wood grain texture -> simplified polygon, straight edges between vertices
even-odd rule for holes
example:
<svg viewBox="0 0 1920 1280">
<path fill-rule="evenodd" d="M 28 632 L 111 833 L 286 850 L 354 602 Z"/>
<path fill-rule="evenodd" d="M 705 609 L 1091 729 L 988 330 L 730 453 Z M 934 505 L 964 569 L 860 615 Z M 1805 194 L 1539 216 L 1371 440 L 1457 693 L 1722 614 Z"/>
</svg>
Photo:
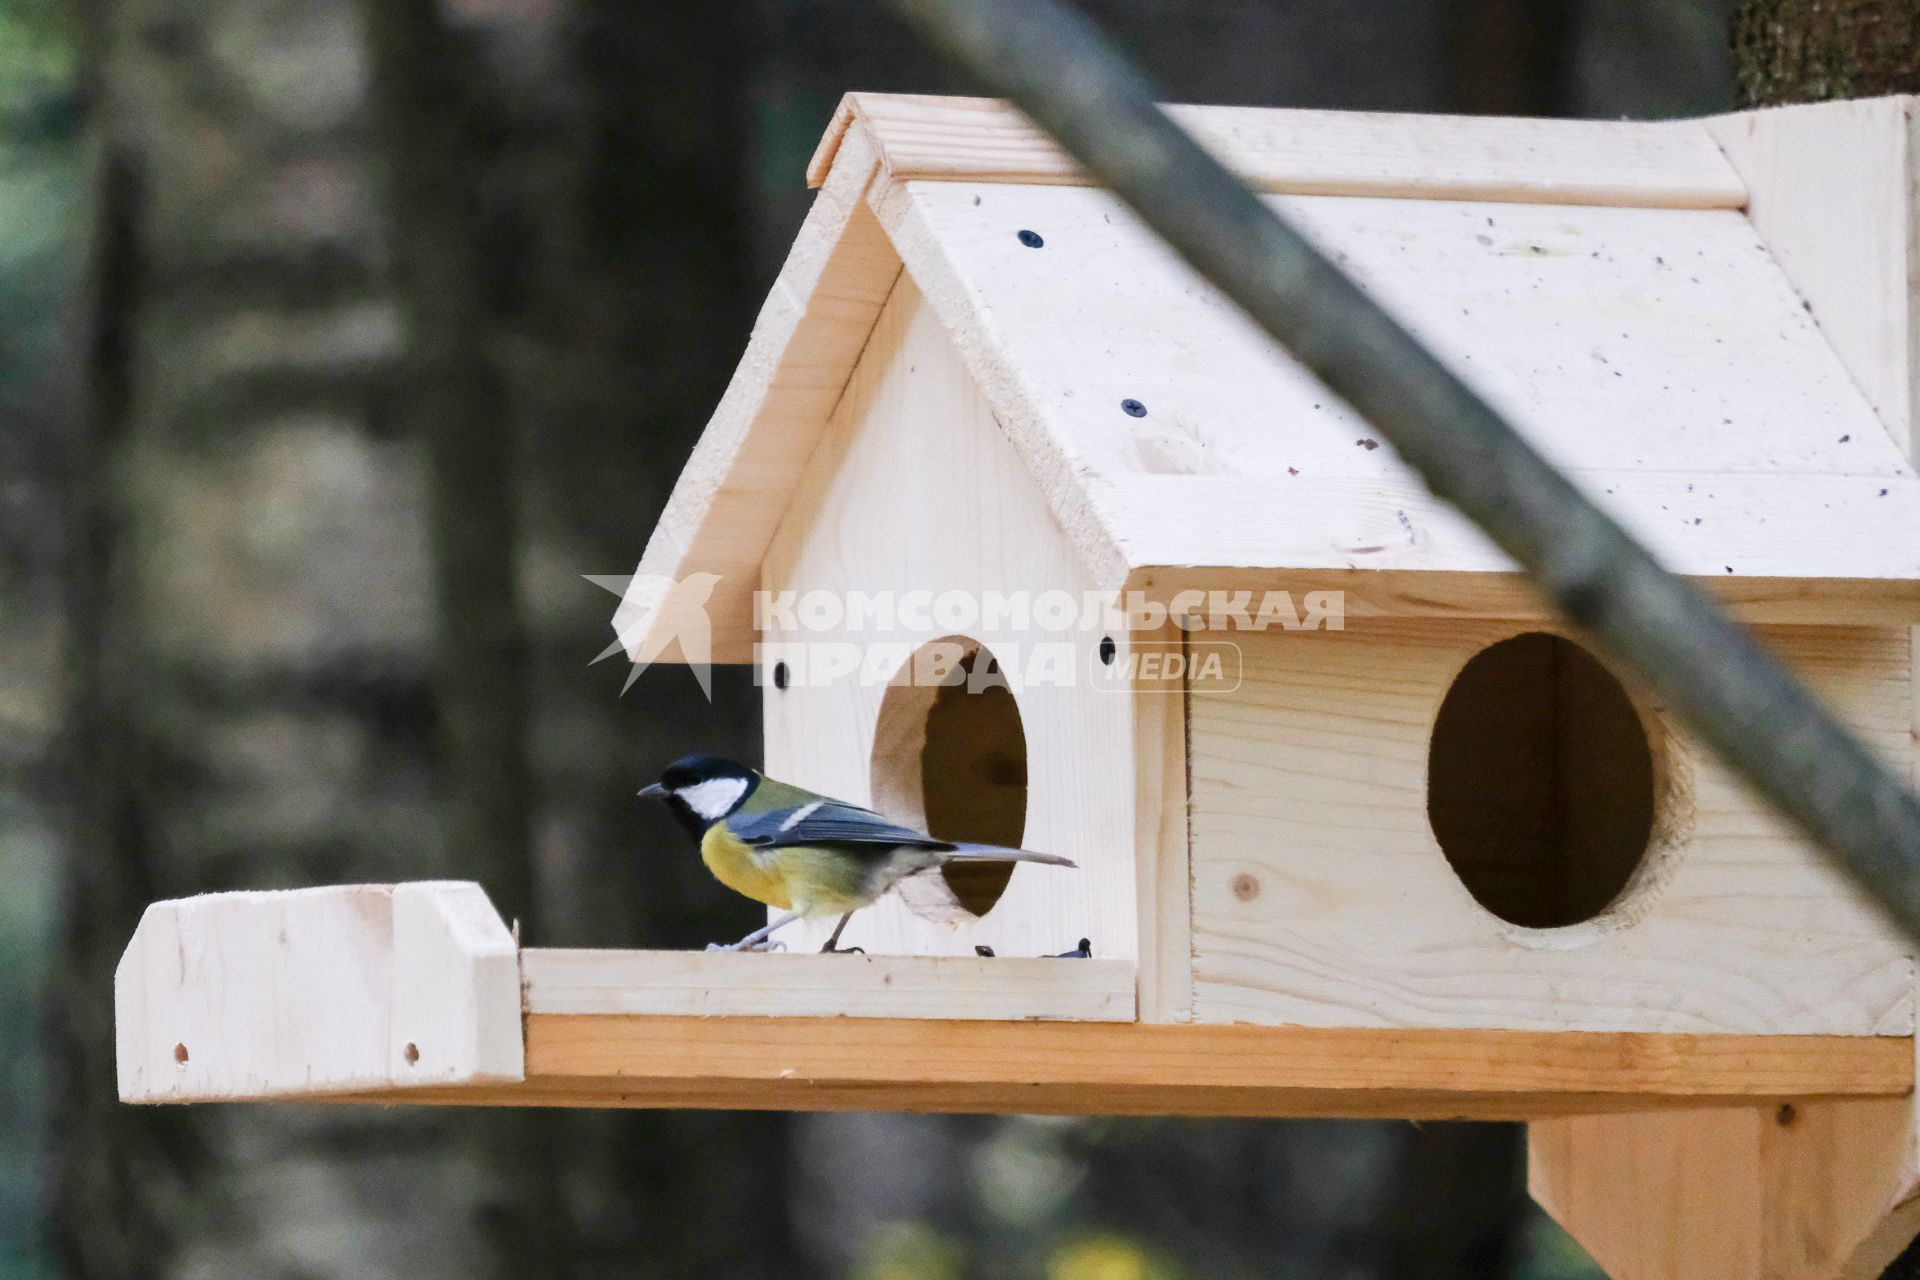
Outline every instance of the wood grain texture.
<svg viewBox="0 0 1920 1280">
<path fill-rule="evenodd" d="M 1759 1276 L 1817 1280 L 1873 1280 L 1920 1230 L 1920 1162 L 1913 1100 L 1796 1103 L 1785 1109 L 1555 1119 L 1529 1126 L 1532 1194 L 1619 1280 L 1689 1275 L 1710 1279 Z M 1789 107 L 1725 117 L 1707 123 L 1753 192 L 1748 216 L 1898 446 L 1912 452 L 1915 415 L 1914 99 L 1893 98 Z"/>
<path fill-rule="evenodd" d="M 984 602 L 1092 590 L 1076 554 L 912 280 L 903 278 L 890 299 L 766 557 L 765 586 L 771 594 L 885 597 L 904 605 L 913 594 Z M 1031 611 L 1028 616 L 982 617 L 960 629 L 995 655 L 1008 677 L 1026 736 L 1027 796 L 1023 846 L 1073 858 L 1076 870 L 1021 863 L 998 905 L 979 919 L 924 919 L 896 894 L 855 916 L 843 940 L 875 954 L 968 955 L 984 944 L 1003 956 L 1055 955 L 1090 937 L 1096 957 L 1133 961 L 1137 955 L 1134 707 L 1123 691 L 1097 682 L 1099 631 L 1052 631 Z M 889 688 L 911 653 L 955 629 L 923 610 L 902 608 L 894 615 L 811 630 L 799 617 L 770 619 L 760 654 L 767 770 L 771 775 L 857 804 L 921 787 L 920 750 L 927 721 L 895 723 L 892 737 L 880 736 L 882 701 L 929 691 Z M 831 921 L 785 934 L 794 951 L 818 948 Z M 858 666 L 819 679 L 833 646 L 844 646 Z M 781 690 L 763 676 L 776 660 L 789 663 L 790 687 Z"/>
<path fill-rule="evenodd" d="M 680 475 L 615 618 L 615 632 L 635 660 L 686 660 L 674 640 L 674 625 L 692 621 L 687 610 L 704 605 L 713 661 L 750 662 L 754 634 L 751 603 L 766 546 L 900 269 L 900 262 L 864 201 L 875 167 L 870 153 L 857 145 L 845 149 L 832 180 L 824 185 L 757 319 L 741 363 Z M 711 592 L 673 597 L 669 583 L 699 574 L 716 575 Z"/>
<path fill-rule="evenodd" d="M 156 1102 L 301 1096 L 321 1092 L 427 1083 L 518 1080 L 522 1073 L 519 979 L 514 941 L 477 884 L 427 882 L 396 886 L 349 886 L 277 892 L 226 892 L 149 906 L 115 973 L 115 1012 L 119 1091 L 123 1101 Z"/>
<path fill-rule="evenodd" d="M 1913 207 L 1920 139 L 1915 97 L 1900 96 L 1775 108 L 1720 117 L 1704 122 L 1752 191 L 1747 216 L 1897 443 L 1911 454 L 1920 382 L 1920 343 L 1916 343 L 1916 236 L 1920 231 Z"/>
<path fill-rule="evenodd" d="M 1339 591 L 1345 617 L 1359 619 L 1413 617 L 1551 622 L 1560 616 L 1525 574 L 1459 574 L 1443 593 L 1433 593 L 1431 573 L 1385 569 L 1245 569 L 1174 565 L 1138 570 L 1128 576 L 1127 590 L 1164 605 L 1197 592 L 1287 592 L 1297 605 L 1308 592 Z M 1917 615 L 1913 584 L 1903 580 L 1738 577 L 1725 575 L 1695 581 L 1736 618 L 1751 625 L 1778 624 L 1888 626 L 1906 624 Z"/>
<path fill-rule="evenodd" d="M 1745 203 L 1746 188 L 1697 123 L 1614 122 L 1363 113 L 1210 106 L 1173 106 L 1170 113 L 1256 190 L 1302 194 L 1374 195 L 1431 200 L 1464 199 L 1552 204 L 1738 209 Z M 844 98 L 807 171 L 810 185 L 820 186 L 850 133 L 872 145 L 892 178 L 1020 184 L 1085 184 L 1088 180 L 1070 158 L 1010 104 L 991 99 L 853 93 Z"/>
<path fill-rule="evenodd" d="M 1564 1117 L 1536 1121 L 1529 1126 L 1530 1189 L 1534 1197 L 1617 1280 L 1667 1280 L 1678 1275 L 1705 1280 L 1875 1280 L 1920 1227 L 1920 1203 L 1896 1195 L 1911 1174 L 1907 1100 L 1795 1100 L 1763 1109 L 1676 1110 L 1630 1115 Z"/>
<path fill-rule="evenodd" d="M 1191 121 L 1244 167 L 1271 169 L 1270 198 L 1638 536 L 1749 620 L 1869 623 L 1920 617 L 1920 478 L 1868 425 L 1880 417 L 1904 433 L 1914 388 L 1907 220 L 1894 218 L 1909 112 L 1903 101 L 1822 116 L 1775 112 L 1681 125 L 1489 120 L 1196 108 Z M 1511 565 L 1370 440 L 1370 432 L 1100 191 L 1063 185 L 1054 150 L 997 102 L 853 96 L 815 161 L 822 193 L 760 318 L 739 370 L 672 495 L 615 623 L 631 655 L 676 660 L 675 624 L 706 628 L 719 661 L 749 661 L 758 565 L 903 260 L 935 309 L 1092 581 L 1111 590 L 1135 572 L 1217 567 L 1426 576 L 1371 592 L 1375 606 L 1417 615 L 1458 613 L 1527 595 Z M 1764 193 L 1744 218 L 1745 191 L 1713 137 Z M 1120 413 L 1123 398 L 1147 405 L 1144 419 Z M 1018 230 L 1040 232 L 1044 248 L 1022 245 Z"/>
<path fill-rule="evenodd" d="M 823 1017 L 1131 1021 L 1136 1009 L 1133 964 L 1116 960 L 793 954 L 756 954 L 548 949 L 529 948 L 522 952 L 525 1008 L 529 1014 L 616 1014 L 721 1017 Z"/>
<path fill-rule="evenodd" d="M 1148 1022 L 1187 1022 L 1192 1018 L 1192 879 L 1188 805 L 1187 731 L 1188 681 L 1152 677 L 1144 666 L 1136 665 L 1132 693 L 1136 775 L 1134 785 L 1136 872 L 1139 909 L 1139 1018 Z M 1176 626 L 1168 625 L 1133 636 L 1129 651 L 1185 654 L 1184 637 Z"/>
<path fill-rule="evenodd" d="M 1278 206 L 1678 572 L 1697 578 L 1797 579 L 1804 616 L 1838 621 L 1862 601 L 1880 617 L 1913 618 L 1914 595 L 1900 586 L 1920 575 L 1920 483 L 1745 218 L 1736 213 L 1273 196 Z M 1433 498 L 1365 426 L 1102 191 L 897 181 L 875 196 L 879 214 L 1094 577 L 1181 566 L 1429 573 L 1418 593 L 1391 595 L 1394 605 L 1444 610 L 1514 572 L 1510 561 L 1456 513 Z M 1040 250 L 1022 244 L 1021 229 L 1043 236 Z"/>
<path fill-rule="evenodd" d="M 1907 1034 L 1912 1028 L 1913 961 L 1859 894 L 1671 725 L 1657 703 L 1639 700 L 1653 736 L 1659 792 L 1652 849 L 1622 898 L 1597 919 L 1557 930 L 1531 930 L 1505 923 L 1474 902 L 1437 845 L 1426 814 L 1427 755 L 1434 718 L 1454 676 L 1473 654 L 1515 630 L 1511 623 L 1373 621 L 1341 631 L 1241 634 L 1245 678 L 1234 693 L 1191 698 L 1195 1018 L 1212 1022 L 1764 1033 Z M 1909 760 L 1909 642 L 1904 629 L 1774 628 L 1761 637 L 1805 677 L 1854 731 L 1893 760 Z"/>
<path fill-rule="evenodd" d="M 1913 1085 L 1910 1041 L 1874 1038 L 1588 1035 L 1034 1022 L 1004 1023 L 877 1019 L 702 1019 L 534 1016 L 528 1019 L 528 1081 L 508 1088 L 386 1094 L 369 1100 L 513 1105 L 648 1106 L 821 1110 L 873 1109 L 1020 1113 L 1369 1116 L 1506 1118 L 1818 1095 L 1876 1096 L 1903 1092 Z"/>
</svg>

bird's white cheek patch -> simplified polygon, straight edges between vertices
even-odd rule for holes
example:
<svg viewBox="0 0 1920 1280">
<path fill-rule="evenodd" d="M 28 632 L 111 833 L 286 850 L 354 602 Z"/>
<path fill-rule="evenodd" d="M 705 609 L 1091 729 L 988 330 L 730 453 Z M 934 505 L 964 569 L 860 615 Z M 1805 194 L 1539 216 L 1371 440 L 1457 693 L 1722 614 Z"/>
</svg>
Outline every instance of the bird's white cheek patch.
<svg viewBox="0 0 1920 1280">
<path fill-rule="evenodd" d="M 680 790 L 677 795 L 696 813 L 711 822 L 729 814 L 747 790 L 748 781 L 740 778 L 714 778 Z"/>
</svg>

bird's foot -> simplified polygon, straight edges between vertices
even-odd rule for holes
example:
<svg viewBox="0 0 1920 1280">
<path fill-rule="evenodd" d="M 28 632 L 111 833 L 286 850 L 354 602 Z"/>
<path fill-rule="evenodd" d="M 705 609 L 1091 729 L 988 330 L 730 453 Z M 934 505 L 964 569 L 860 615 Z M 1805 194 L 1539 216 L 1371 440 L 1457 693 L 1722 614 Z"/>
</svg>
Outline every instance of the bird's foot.
<svg viewBox="0 0 1920 1280">
<path fill-rule="evenodd" d="M 706 948 L 707 953 L 781 952 L 787 950 L 785 942 L 774 940 L 745 940 L 732 944 L 709 943 Z"/>
<path fill-rule="evenodd" d="M 821 954 L 866 954 L 864 948 L 857 946 L 839 947 L 830 943 L 821 948 Z"/>
</svg>

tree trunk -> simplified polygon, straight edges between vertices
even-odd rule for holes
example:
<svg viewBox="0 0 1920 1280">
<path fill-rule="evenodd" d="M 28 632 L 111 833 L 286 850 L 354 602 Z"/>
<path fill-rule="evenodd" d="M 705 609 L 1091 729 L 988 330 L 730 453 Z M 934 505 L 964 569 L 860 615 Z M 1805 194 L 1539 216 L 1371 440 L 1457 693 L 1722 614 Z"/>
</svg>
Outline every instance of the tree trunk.
<svg viewBox="0 0 1920 1280">
<path fill-rule="evenodd" d="M 121 1107 L 111 1091 L 115 1069 L 111 993 L 115 963 L 145 904 L 152 883 L 142 799 L 140 733 L 132 710 L 139 665 L 127 618 L 128 548 L 122 477 L 126 464 L 134 364 L 133 303 L 143 287 L 140 236 L 142 189 L 135 159 L 109 145 L 98 161 L 86 296 L 85 393 L 67 437 L 64 501 L 67 517 L 63 573 L 67 674 L 61 773 L 69 812 L 60 908 L 62 930 L 48 1025 L 55 1130 L 63 1136 L 54 1150 L 54 1197 L 67 1210 L 53 1219 L 53 1250 L 64 1275 L 82 1280 L 132 1280 L 161 1274 L 168 1246 L 150 1187 L 139 1187 L 134 1170 L 158 1171 L 166 1118 Z"/>
<path fill-rule="evenodd" d="M 422 819 L 427 789 L 427 585 L 414 447 L 382 430 L 398 325 L 383 293 L 365 169 L 360 35 L 352 0 L 303 0 L 294 19 L 263 13 L 258 0 L 90 0 L 83 10 L 85 101 L 102 172 L 95 211 L 85 414 L 74 424 L 65 597 L 70 634 L 67 724 L 73 817 L 62 899 L 63 952 L 52 997 L 57 1155 L 52 1219 L 64 1273 L 99 1280 L 217 1274 L 284 1280 L 401 1273 L 427 1280 L 480 1273 L 485 1243 L 474 1230 L 477 1127 L 454 1115 L 282 1107 L 133 1110 L 115 1101 L 110 996 L 114 964 L 146 900 L 210 890 L 445 876 L 442 843 Z"/>
<path fill-rule="evenodd" d="M 1748 0 L 1735 15 L 1732 35 L 1737 99 L 1740 106 L 1760 106 L 1920 92 L 1920 7 L 1911 0 Z"/>
<path fill-rule="evenodd" d="M 531 864 L 532 802 L 528 744 L 530 667 L 517 590 L 517 451 L 506 383 L 495 363 L 482 187 L 487 165 L 488 74 L 469 43 L 448 26 L 437 0 L 373 0 L 365 6 L 377 135 L 384 144 L 386 217 L 405 346 L 397 400 L 403 434 L 424 446 L 433 606 L 433 678 L 437 815 L 450 862 L 460 875 L 479 880 L 516 928 L 538 937 L 538 893 Z M 559 1184 L 562 1114 L 511 1109 L 473 1118 L 487 1162 L 475 1228 L 484 1243 L 487 1272 L 504 1280 L 556 1280 L 572 1272 L 569 1220 Z"/>
<path fill-rule="evenodd" d="M 1448 0 L 1440 12 L 1442 54 L 1448 110 L 1477 114 L 1552 116 L 1566 114 L 1570 93 L 1575 16 L 1573 0 Z"/>
</svg>

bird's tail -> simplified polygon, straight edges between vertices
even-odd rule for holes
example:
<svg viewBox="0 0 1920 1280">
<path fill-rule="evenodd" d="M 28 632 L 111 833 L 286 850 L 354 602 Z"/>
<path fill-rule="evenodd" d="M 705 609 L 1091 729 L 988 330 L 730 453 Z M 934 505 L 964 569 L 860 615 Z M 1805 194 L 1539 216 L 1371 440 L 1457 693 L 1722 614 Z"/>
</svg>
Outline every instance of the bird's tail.
<svg viewBox="0 0 1920 1280">
<path fill-rule="evenodd" d="M 1071 860 L 1055 854 L 976 843 L 963 842 L 955 844 L 953 851 L 946 855 L 952 861 L 1002 861 L 1038 863 L 1072 868 L 1078 865 Z"/>
</svg>

